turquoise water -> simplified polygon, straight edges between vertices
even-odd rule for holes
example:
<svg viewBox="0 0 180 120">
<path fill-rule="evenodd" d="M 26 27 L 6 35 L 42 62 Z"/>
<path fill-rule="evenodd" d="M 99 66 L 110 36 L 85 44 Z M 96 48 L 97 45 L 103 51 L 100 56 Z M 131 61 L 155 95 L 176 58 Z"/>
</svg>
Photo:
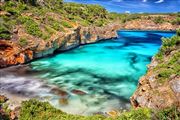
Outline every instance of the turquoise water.
<svg viewBox="0 0 180 120">
<path fill-rule="evenodd" d="M 115 109 L 124 108 L 129 108 L 129 99 L 135 90 L 137 86 L 138 81 L 141 76 L 145 74 L 147 69 L 146 65 L 150 63 L 152 56 L 156 54 L 161 44 L 160 37 L 170 37 L 175 33 L 167 32 L 154 32 L 140 31 L 142 32 L 134 31 L 118 31 L 119 38 L 110 40 L 102 41 L 95 44 L 91 44 L 83 46 L 81 46 L 78 48 L 64 53 L 58 54 L 52 57 L 48 58 L 41 59 L 31 63 L 32 69 L 41 73 L 37 76 L 49 83 L 56 85 L 63 90 L 69 92 L 74 89 L 78 89 L 87 93 L 85 96 L 71 95 L 69 99 L 75 99 L 79 97 L 81 98 L 79 104 L 85 104 L 89 107 L 96 107 L 101 106 L 98 108 L 101 112 L 101 107 L 107 107 L 113 108 L 115 105 Z"/>
<path fill-rule="evenodd" d="M 82 114 L 87 115 L 101 112 L 105 112 L 113 110 L 128 109 L 130 106 L 129 98 L 133 93 L 136 89 L 138 82 L 139 78 L 145 74 L 147 69 L 146 65 L 150 63 L 152 56 L 156 54 L 161 44 L 161 37 L 170 37 L 175 33 L 170 32 L 142 31 L 119 31 L 118 33 L 119 37 L 116 39 L 107 40 L 98 42 L 99 43 L 85 45 L 75 49 L 59 54 L 50 57 L 37 60 L 33 62 L 29 65 L 31 69 L 31 75 L 36 82 L 30 84 L 27 82 L 23 82 L 23 87 L 27 88 L 28 86 L 31 91 L 30 94 L 35 93 L 39 96 L 46 98 L 50 103 L 56 107 L 61 109 L 69 113 L 78 114 Z M 51 89 L 56 86 L 62 91 L 66 91 L 66 95 L 58 95 L 53 94 Z M 45 89 L 43 84 L 36 83 L 39 79 L 44 84 L 52 86 Z M 72 90 L 78 90 L 82 93 L 79 94 L 72 92 Z M 26 83 L 29 85 L 24 85 Z"/>
</svg>

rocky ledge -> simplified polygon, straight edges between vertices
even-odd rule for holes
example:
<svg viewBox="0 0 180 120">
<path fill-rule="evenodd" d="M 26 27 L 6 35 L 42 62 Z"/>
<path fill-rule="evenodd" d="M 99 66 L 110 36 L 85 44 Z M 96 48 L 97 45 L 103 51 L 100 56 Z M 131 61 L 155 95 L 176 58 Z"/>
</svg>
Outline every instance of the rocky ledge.
<svg viewBox="0 0 180 120">
<path fill-rule="evenodd" d="M 115 38 L 117 37 L 117 33 L 116 31 L 121 27 L 117 24 L 108 24 L 107 26 L 101 27 L 97 27 L 93 26 L 89 27 L 77 27 L 70 29 L 68 29 L 65 33 L 63 32 L 59 32 L 54 35 L 49 39 L 51 40 L 46 41 L 42 39 L 36 38 L 33 36 L 27 35 L 21 27 L 22 26 L 17 27 L 15 31 L 14 29 L 15 37 L 16 39 L 22 36 L 26 36 L 28 38 L 27 45 L 23 46 L 22 46 L 15 40 L 0 40 L 0 68 L 6 67 L 8 66 L 26 63 L 34 59 L 44 57 L 52 54 L 56 51 L 63 51 L 71 49 L 79 46 L 79 45 L 97 42 L 97 41 L 107 39 Z"/>
<path fill-rule="evenodd" d="M 138 87 L 136 91 L 132 97 L 131 98 L 131 102 L 132 106 L 136 108 L 139 107 L 146 107 L 154 109 L 162 109 L 170 107 L 175 106 L 180 108 L 180 76 L 174 76 L 172 75 L 167 82 L 163 84 L 159 84 L 156 79 L 155 74 L 153 70 L 154 66 L 158 63 L 154 60 L 153 60 L 149 67 L 148 73 L 140 79 Z"/>
<path fill-rule="evenodd" d="M 162 109 L 174 106 L 180 109 L 180 31 L 177 31 L 177 35 L 167 39 L 163 39 L 163 44 L 158 54 L 153 58 L 152 62 L 148 65 L 148 69 L 147 74 L 140 79 L 138 87 L 136 91 L 132 97 L 131 98 L 131 102 L 134 107 L 146 107 L 154 109 Z"/>
</svg>

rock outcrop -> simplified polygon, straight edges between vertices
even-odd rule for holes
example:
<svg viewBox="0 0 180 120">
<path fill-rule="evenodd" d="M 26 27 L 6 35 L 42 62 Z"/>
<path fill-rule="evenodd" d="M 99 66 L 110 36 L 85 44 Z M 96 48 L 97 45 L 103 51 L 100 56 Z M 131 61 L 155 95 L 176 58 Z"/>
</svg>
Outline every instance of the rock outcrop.
<svg viewBox="0 0 180 120">
<path fill-rule="evenodd" d="M 146 107 L 154 109 L 162 109 L 174 106 L 178 108 L 180 108 L 180 46 L 179 42 L 180 40 L 178 36 L 176 36 L 172 39 L 168 39 L 169 41 L 171 40 L 174 42 L 176 42 L 176 46 L 170 47 L 166 46 L 167 50 L 166 53 L 162 56 L 161 60 L 158 60 L 155 56 L 153 59 L 150 65 L 148 65 L 148 70 L 147 74 L 140 79 L 138 87 L 136 91 L 131 98 L 131 102 L 134 108 L 135 107 Z M 165 49 L 163 46 L 163 50 Z"/>
<path fill-rule="evenodd" d="M 95 26 L 87 27 L 78 27 L 71 29 L 70 29 L 64 33 L 62 32 L 57 33 L 50 38 L 51 39 L 47 41 L 40 39 L 36 38 L 33 36 L 27 36 L 28 40 L 27 42 L 28 42 L 26 46 L 22 46 L 14 40 L 9 41 L 7 40 L 0 40 L 0 68 L 9 66 L 14 65 L 26 63 L 34 59 L 44 57 L 52 54 L 56 51 L 64 51 L 77 47 L 82 44 L 85 44 L 97 42 L 97 41 L 105 39 L 109 39 L 117 37 L 117 33 L 116 31 L 121 27 L 117 24 L 109 24 L 109 25 L 102 27 L 93 27 Z M 24 36 L 28 35 L 20 27 L 16 29 L 16 37 Z"/>
<path fill-rule="evenodd" d="M 167 22 L 165 22 L 161 24 L 157 24 L 155 23 L 151 20 L 142 19 L 138 19 L 138 20 L 129 21 L 124 24 L 123 27 L 124 29 L 131 30 L 155 30 L 168 31 L 166 30 L 171 31 L 173 31 L 177 29 L 179 27 L 180 27 L 179 25 L 172 25 L 171 23 Z"/>
</svg>

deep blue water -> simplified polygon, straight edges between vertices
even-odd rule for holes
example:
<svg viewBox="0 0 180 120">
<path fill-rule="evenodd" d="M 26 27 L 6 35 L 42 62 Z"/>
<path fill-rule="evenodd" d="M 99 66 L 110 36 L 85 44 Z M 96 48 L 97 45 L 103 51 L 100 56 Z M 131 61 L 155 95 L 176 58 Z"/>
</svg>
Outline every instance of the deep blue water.
<svg viewBox="0 0 180 120">
<path fill-rule="evenodd" d="M 119 37 L 116 39 L 107 40 L 98 42 L 99 43 L 85 45 L 75 49 L 49 57 L 37 60 L 29 64 L 30 68 L 26 73 L 28 75 L 21 77 L 7 76 L 1 79 L 0 84 L 0 88 L 4 87 L 4 90 L 20 93 L 18 91 L 29 97 L 34 95 L 47 100 L 54 106 L 63 110 L 69 113 L 89 115 L 98 112 L 104 112 L 113 110 L 126 109 L 130 107 L 129 99 L 135 90 L 137 86 L 139 78 L 145 74 L 147 70 L 146 65 L 150 63 L 151 59 L 158 51 L 161 45 L 161 37 L 171 37 L 175 32 L 167 32 L 145 31 L 119 31 L 118 33 Z M 55 86 L 61 90 L 66 91 L 68 95 L 56 95 L 50 91 Z M 77 95 L 71 91 L 75 89 L 76 90 L 80 90 L 86 93 L 85 95 Z M 61 104 L 63 100 L 65 104 Z"/>
</svg>

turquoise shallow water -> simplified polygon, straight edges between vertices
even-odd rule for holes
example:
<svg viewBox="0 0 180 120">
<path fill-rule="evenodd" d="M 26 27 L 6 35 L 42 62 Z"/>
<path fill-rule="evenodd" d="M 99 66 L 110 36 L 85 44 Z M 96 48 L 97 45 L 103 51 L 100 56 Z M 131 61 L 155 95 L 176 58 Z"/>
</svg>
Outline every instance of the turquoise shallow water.
<svg viewBox="0 0 180 120">
<path fill-rule="evenodd" d="M 160 37 L 169 37 L 175 34 L 170 32 L 134 31 L 118 31 L 119 38 L 110 40 L 102 41 L 95 44 L 89 44 L 67 52 L 55 55 L 55 56 L 48 58 L 41 59 L 31 63 L 32 69 L 41 73 L 37 76 L 49 83 L 57 85 L 60 88 L 66 91 L 70 91 L 76 89 L 86 92 L 88 94 L 85 96 L 75 96 L 71 95 L 69 99 L 75 99 L 79 97 L 81 98 L 79 104 L 85 104 L 89 107 L 95 107 L 99 106 L 99 110 L 101 111 L 101 108 L 108 107 L 110 106 L 110 109 L 114 107 L 117 109 L 120 108 L 129 108 L 129 99 L 135 90 L 139 79 L 143 75 L 144 75 L 147 69 L 146 65 L 150 63 L 152 56 L 156 54 L 161 44 Z M 105 103 L 108 101 L 110 103 Z"/>
<path fill-rule="evenodd" d="M 156 54 L 161 44 L 161 37 L 170 37 L 175 33 L 173 32 L 142 31 L 119 31 L 118 33 L 119 37 L 116 39 L 107 40 L 98 42 L 99 43 L 85 45 L 75 49 L 59 54 L 50 57 L 37 60 L 29 64 L 31 71 L 30 77 L 31 82 L 23 82 L 28 78 L 24 78 L 18 79 L 18 86 L 20 84 L 20 80 L 22 79 L 22 88 L 20 87 L 16 88 L 19 89 L 26 88 L 26 94 L 28 88 L 30 96 L 36 92 L 38 96 L 42 97 L 47 98 L 50 103 L 56 107 L 61 109 L 69 113 L 78 114 L 82 114 L 87 115 L 99 112 L 104 112 L 116 109 L 128 109 L 130 106 L 129 99 L 135 90 L 137 86 L 139 78 L 145 74 L 147 69 L 146 65 L 150 63 L 152 56 Z M 51 87 L 49 88 L 44 88 L 44 85 L 37 83 L 37 80 L 43 81 L 43 84 L 57 86 L 61 90 L 66 91 L 68 95 L 60 95 L 62 96 L 55 95 L 50 92 Z M 83 91 L 86 95 L 79 95 L 72 92 L 72 90 L 78 90 Z M 65 105 L 63 103 L 58 101 L 64 101 Z M 32 82 L 33 78 L 34 82 Z"/>
</svg>

